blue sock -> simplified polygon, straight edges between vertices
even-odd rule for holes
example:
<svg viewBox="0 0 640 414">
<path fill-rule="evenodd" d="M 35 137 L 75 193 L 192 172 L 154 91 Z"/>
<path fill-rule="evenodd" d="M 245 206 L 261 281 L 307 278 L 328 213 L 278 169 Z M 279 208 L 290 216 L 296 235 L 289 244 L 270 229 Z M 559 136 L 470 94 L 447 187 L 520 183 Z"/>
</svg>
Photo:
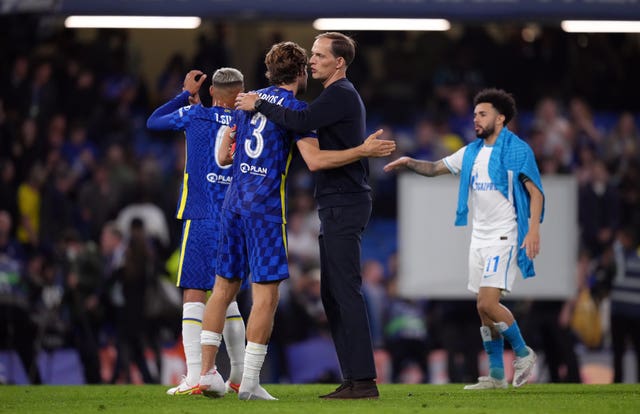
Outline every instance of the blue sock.
<svg viewBox="0 0 640 414">
<path fill-rule="evenodd" d="M 488 355 L 489 361 L 489 375 L 493 378 L 501 380 L 504 379 L 504 366 L 503 357 L 504 341 L 502 335 L 498 338 L 494 339 L 491 336 L 491 332 L 490 328 L 486 326 L 482 326 L 480 329 L 484 348 Z"/>
<path fill-rule="evenodd" d="M 517 357 L 522 357 L 527 356 L 529 352 L 526 347 L 526 345 L 521 333 L 518 325 L 515 320 L 511 326 L 507 327 L 506 323 L 502 322 L 495 324 L 498 329 L 507 340 L 510 344 L 514 352 Z"/>
</svg>

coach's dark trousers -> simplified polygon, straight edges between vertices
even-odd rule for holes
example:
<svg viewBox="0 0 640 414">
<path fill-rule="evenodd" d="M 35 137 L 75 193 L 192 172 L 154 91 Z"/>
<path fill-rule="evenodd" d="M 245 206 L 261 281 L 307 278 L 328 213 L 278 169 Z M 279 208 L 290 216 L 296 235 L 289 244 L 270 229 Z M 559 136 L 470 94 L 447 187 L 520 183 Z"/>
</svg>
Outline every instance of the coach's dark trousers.
<svg viewBox="0 0 640 414">
<path fill-rule="evenodd" d="M 319 240 L 321 263 L 321 294 L 344 380 L 360 380 L 376 378 L 376 373 L 366 306 L 361 290 L 362 283 L 360 262 L 361 248 L 361 236 L 368 222 L 371 211 L 371 202 L 346 206 L 328 207 L 319 210 L 321 225 Z"/>
</svg>

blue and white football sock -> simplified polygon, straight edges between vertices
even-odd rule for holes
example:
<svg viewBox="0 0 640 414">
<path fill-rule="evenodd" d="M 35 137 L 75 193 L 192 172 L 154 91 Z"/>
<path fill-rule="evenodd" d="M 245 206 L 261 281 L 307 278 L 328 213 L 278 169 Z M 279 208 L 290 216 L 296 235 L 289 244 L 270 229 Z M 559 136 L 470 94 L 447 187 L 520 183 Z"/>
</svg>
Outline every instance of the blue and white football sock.
<svg viewBox="0 0 640 414">
<path fill-rule="evenodd" d="M 503 359 L 504 343 L 502 335 L 497 338 L 492 338 L 490 326 L 481 326 L 480 331 L 484 348 L 487 353 L 489 361 L 489 375 L 493 378 L 500 380 L 504 379 L 504 363 Z"/>
<path fill-rule="evenodd" d="M 530 353 L 527 348 L 518 325 L 514 319 L 514 323 L 510 326 L 506 326 L 508 325 L 504 322 L 499 322 L 493 325 L 497 328 L 507 340 L 510 344 L 514 352 L 517 357 L 522 357 L 526 356 Z"/>
</svg>

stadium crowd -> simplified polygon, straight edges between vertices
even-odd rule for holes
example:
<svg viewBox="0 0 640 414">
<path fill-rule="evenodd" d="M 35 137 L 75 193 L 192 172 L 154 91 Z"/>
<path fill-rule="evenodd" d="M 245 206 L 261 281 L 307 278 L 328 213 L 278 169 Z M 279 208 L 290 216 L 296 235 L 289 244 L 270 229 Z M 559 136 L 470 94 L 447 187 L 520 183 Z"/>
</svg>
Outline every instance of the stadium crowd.
<svg viewBox="0 0 640 414">
<path fill-rule="evenodd" d="M 179 134 L 150 132 L 144 127 L 151 110 L 180 91 L 185 73 L 193 67 L 211 74 L 216 67 L 233 66 L 233 54 L 219 38 L 201 39 L 195 56 L 174 55 L 154 85 L 146 84 L 128 47 L 126 30 L 98 30 L 93 40 L 81 42 L 70 29 L 41 34 L 36 21 L 26 17 L 27 28 L 6 22 L 0 55 L 0 350 L 16 350 L 32 383 L 43 382 L 35 360 L 38 353 L 73 347 L 81 358 L 86 383 L 132 382 L 129 365 L 135 363 L 145 383 L 159 382 L 163 350 L 179 342 L 181 296 L 173 288 L 181 224 L 173 218 L 184 167 L 183 139 Z M 427 39 L 409 34 L 364 34 L 356 37 L 363 51 L 348 73 L 362 94 L 369 113 L 369 130 L 380 127 L 399 144 L 392 160 L 401 155 L 438 160 L 474 139 L 471 96 L 483 86 L 498 86 L 514 92 L 522 114 L 508 126 L 531 144 L 543 175 L 572 174 L 578 181 L 579 256 L 576 293 L 587 287 L 597 303 L 607 303 L 616 272 L 615 246 L 625 238 L 629 250 L 637 249 L 640 238 L 640 139 L 636 79 L 626 78 L 640 55 L 638 42 L 604 36 L 566 40 L 553 30 L 533 42 L 523 42 L 518 31 L 508 32 L 498 48 L 483 30 L 474 29 L 458 40 L 432 35 Z M 470 382 L 478 376 L 478 352 L 467 339 L 477 337 L 478 322 L 469 320 L 474 301 L 408 301 L 396 295 L 397 257 L 395 253 L 368 257 L 363 266 L 363 283 L 381 381 L 429 383 L 428 353 L 446 349 L 449 382 Z M 298 158 L 291 166 L 288 236 L 291 278 L 283 287 L 275 324 L 269 373 L 272 381 L 340 382 L 339 371 L 331 364 L 301 369 L 302 360 L 294 355 L 299 349 L 325 350 L 328 326 L 320 299 L 317 235 L 319 226 L 313 195 L 313 177 Z M 576 336 L 570 327 L 573 301 L 524 301 L 514 304 L 533 347 L 545 355 L 549 381 L 581 382 Z M 374 197 L 373 223 L 395 222 L 397 197 L 396 176 L 381 171 L 388 159 L 371 160 L 371 181 Z M 483 52 L 511 57 L 512 63 L 490 72 Z M 105 367 L 104 349 L 116 349 L 113 366 Z M 255 82 L 247 82 L 248 89 L 259 88 L 262 81 L 258 68 Z M 593 347 L 611 349 L 608 334 Z M 245 317 L 249 310 L 248 297 L 240 298 Z M 149 366 L 148 350 L 152 351 L 154 366 Z M 300 371 L 315 373 L 304 378 Z"/>
</svg>

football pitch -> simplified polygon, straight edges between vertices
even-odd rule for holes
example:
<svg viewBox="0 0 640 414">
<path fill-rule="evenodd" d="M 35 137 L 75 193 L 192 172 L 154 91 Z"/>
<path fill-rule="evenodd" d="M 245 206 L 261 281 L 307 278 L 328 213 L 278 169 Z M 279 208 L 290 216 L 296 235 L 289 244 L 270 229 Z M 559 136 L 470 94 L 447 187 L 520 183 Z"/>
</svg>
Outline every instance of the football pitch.
<svg viewBox="0 0 640 414">
<path fill-rule="evenodd" d="M 440 414 L 455 413 L 495 414 L 502 413 L 577 413 L 581 414 L 640 413 L 640 384 L 585 385 L 577 384 L 530 384 L 518 389 L 479 391 L 464 391 L 461 384 L 435 385 L 416 385 L 384 384 L 379 387 L 381 396 L 379 400 L 367 400 L 331 401 L 318 399 L 318 395 L 332 390 L 335 386 L 323 384 L 305 385 L 268 385 L 264 386 L 279 401 L 239 401 L 234 393 L 219 399 L 209 399 L 202 396 L 190 396 L 174 397 L 165 394 L 167 387 L 158 385 L 70 386 L 0 386 L 0 413 L 25 414 L 36 413 L 61 414 L 80 413 L 189 414 L 212 413 L 230 414 L 237 413 L 289 413 L 293 414 L 340 413 L 368 414 L 379 413 L 436 413 Z"/>
</svg>

